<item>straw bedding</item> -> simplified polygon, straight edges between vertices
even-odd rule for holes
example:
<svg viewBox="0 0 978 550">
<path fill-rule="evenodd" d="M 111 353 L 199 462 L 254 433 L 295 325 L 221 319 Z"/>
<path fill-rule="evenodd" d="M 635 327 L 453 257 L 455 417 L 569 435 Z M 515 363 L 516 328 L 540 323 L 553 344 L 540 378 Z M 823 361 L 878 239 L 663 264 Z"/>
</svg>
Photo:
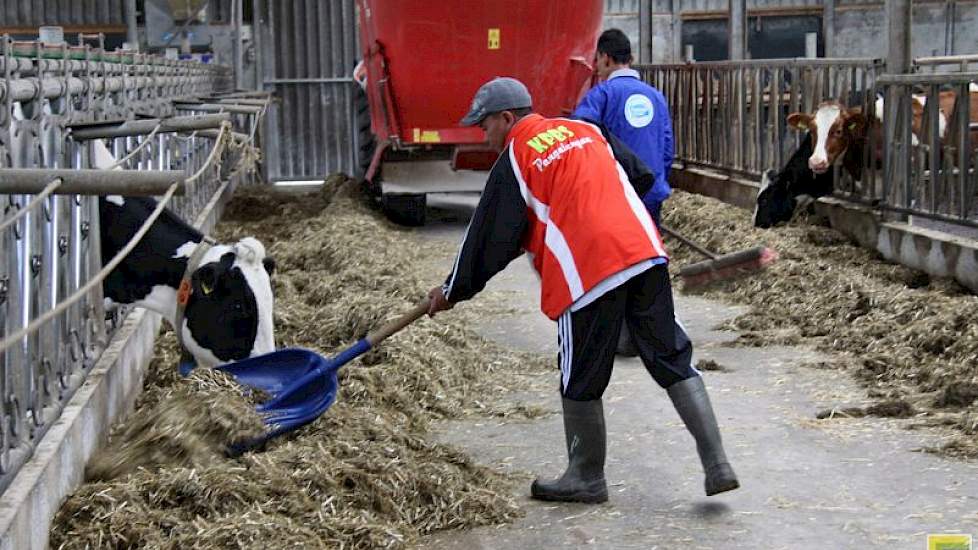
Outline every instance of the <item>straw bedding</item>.
<svg viewBox="0 0 978 550">
<path fill-rule="evenodd" d="M 722 326 L 741 333 L 737 345 L 806 344 L 841 355 L 838 367 L 854 374 L 867 388 L 869 397 L 896 405 L 866 407 L 864 414 L 901 417 L 915 416 L 916 425 L 938 425 L 950 427 L 955 436 L 947 446 L 932 451 L 978 457 L 978 403 L 978 298 L 951 280 L 930 277 L 918 271 L 885 262 L 878 253 L 858 247 L 836 231 L 804 219 L 769 230 L 753 228 L 748 211 L 725 206 L 713 199 L 677 191 L 664 208 L 665 222 L 723 254 L 763 243 L 777 250 L 781 258 L 762 273 L 743 279 L 716 283 L 701 292 L 708 297 L 751 306 L 749 311 Z M 666 239 L 676 264 L 702 260 L 690 251 Z"/>
<path fill-rule="evenodd" d="M 511 496 L 512 480 L 452 448 L 425 439 L 429 420 L 473 414 L 531 417 L 540 413 L 533 405 L 496 405 L 508 387 L 520 386 L 521 376 L 552 369 L 552 359 L 500 349 L 465 328 L 478 308 L 461 309 L 416 323 L 341 370 L 338 400 L 318 421 L 269 444 L 268 449 L 231 460 L 222 453 L 228 443 L 265 430 L 252 405 L 260 401 L 219 372 L 197 369 L 185 380 L 176 373 L 177 345 L 169 332 L 161 338 L 136 410 L 111 436 L 109 445 L 88 465 L 88 480 L 61 508 L 50 533 L 53 548 L 401 548 L 411 546 L 421 533 L 505 522 L 521 515 Z M 418 266 L 438 252 L 383 219 L 365 204 L 350 180 L 338 175 L 327 180 L 322 193 L 297 196 L 254 191 L 237 193 L 216 236 L 225 240 L 254 234 L 263 240 L 278 263 L 274 277 L 277 345 L 307 347 L 331 355 L 391 317 L 407 311 L 436 281 L 422 280 Z"/>
<path fill-rule="evenodd" d="M 509 521 L 521 512 L 508 495 L 508 479 L 455 450 L 424 439 L 429 420 L 471 414 L 537 416 L 538 407 L 492 405 L 507 389 L 521 386 L 520 375 L 551 368 L 549 359 L 501 350 L 462 328 L 479 311 L 463 308 L 413 325 L 340 372 L 340 397 L 321 419 L 259 452 L 228 460 L 221 452 L 226 443 L 263 429 L 251 406 L 255 399 L 218 373 L 201 371 L 182 381 L 176 373 L 176 345 L 170 334 L 161 339 L 137 412 L 113 434 L 109 448 L 89 465 L 90 480 L 61 508 L 51 533 L 52 547 L 75 548 L 402 548 L 430 531 Z M 708 297 L 751 306 L 749 311 L 722 326 L 742 333 L 736 345 L 807 344 L 837 354 L 837 361 L 812 365 L 830 375 L 847 370 L 866 386 L 873 405 L 816 412 L 826 419 L 871 415 L 908 418 L 911 426 L 942 426 L 955 436 L 933 452 L 955 456 L 978 457 L 978 299 L 954 283 L 882 261 L 876 253 L 859 248 L 834 231 L 803 220 L 768 231 L 752 228 L 748 213 L 707 198 L 677 191 L 664 208 L 665 222 L 722 254 L 765 243 L 779 251 L 780 259 L 761 275 L 712 285 L 697 292 Z M 354 191 L 349 179 L 332 177 L 321 194 L 297 197 L 250 192 L 238 195 L 229 207 L 219 236 L 225 240 L 253 233 L 263 239 L 278 262 L 275 284 L 277 345 L 309 347 L 328 353 L 350 343 L 387 318 L 407 310 L 436 281 L 422 280 L 416 265 L 437 252 L 379 218 Z M 676 265 L 702 260 L 677 243 L 667 241 Z"/>
</svg>

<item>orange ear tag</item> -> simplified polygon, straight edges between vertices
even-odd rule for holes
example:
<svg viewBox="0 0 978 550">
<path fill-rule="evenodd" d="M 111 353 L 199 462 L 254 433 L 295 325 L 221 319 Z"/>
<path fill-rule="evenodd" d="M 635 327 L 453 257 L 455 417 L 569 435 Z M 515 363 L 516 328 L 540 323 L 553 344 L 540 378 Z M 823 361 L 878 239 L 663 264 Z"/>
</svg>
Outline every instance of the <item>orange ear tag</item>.
<svg viewBox="0 0 978 550">
<path fill-rule="evenodd" d="M 177 294 L 177 303 L 183 306 L 187 305 L 192 289 L 189 279 L 182 279 Z"/>
</svg>

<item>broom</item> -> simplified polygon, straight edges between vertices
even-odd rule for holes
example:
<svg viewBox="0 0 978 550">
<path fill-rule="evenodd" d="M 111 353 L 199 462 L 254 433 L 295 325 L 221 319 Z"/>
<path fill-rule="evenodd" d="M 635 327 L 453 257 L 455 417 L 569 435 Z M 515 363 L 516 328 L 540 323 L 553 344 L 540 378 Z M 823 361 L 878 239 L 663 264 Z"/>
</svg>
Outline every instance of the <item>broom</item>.
<svg viewBox="0 0 978 550">
<path fill-rule="evenodd" d="M 685 288 L 691 288 L 705 285 L 711 282 L 733 278 L 749 274 L 760 270 L 776 260 L 778 256 L 776 251 L 765 246 L 759 246 L 745 250 L 722 255 L 715 254 L 681 235 L 674 230 L 660 224 L 659 228 L 664 232 L 709 259 L 686 266 L 680 269 L 680 275 L 683 279 Z"/>
</svg>

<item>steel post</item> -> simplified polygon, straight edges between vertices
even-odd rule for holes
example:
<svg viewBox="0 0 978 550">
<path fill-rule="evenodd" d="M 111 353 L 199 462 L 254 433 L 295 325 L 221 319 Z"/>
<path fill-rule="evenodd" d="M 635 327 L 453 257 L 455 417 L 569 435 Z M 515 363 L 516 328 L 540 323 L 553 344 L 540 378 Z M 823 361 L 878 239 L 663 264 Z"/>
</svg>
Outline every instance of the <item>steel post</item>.
<svg viewBox="0 0 978 550">
<path fill-rule="evenodd" d="M 127 41 L 135 51 L 141 50 L 139 43 L 137 20 L 136 0 L 126 0 L 124 7 L 127 27 Z"/>
<path fill-rule="evenodd" d="M 729 54 L 728 58 L 731 60 L 741 60 L 748 57 L 746 34 L 746 0 L 728 0 L 728 10 Z"/>
</svg>

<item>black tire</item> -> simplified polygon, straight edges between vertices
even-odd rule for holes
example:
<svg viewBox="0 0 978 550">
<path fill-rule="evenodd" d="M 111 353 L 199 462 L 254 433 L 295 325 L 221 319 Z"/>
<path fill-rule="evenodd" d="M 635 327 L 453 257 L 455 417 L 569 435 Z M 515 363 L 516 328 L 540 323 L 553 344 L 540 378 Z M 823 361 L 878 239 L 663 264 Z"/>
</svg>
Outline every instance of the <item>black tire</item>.
<svg viewBox="0 0 978 550">
<path fill-rule="evenodd" d="M 426 202 L 426 194 L 397 194 L 387 193 L 382 195 L 381 202 L 382 212 L 392 221 L 399 224 L 409 226 L 421 226 L 425 224 Z"/>
<path fill-rule="evenodd" d="M 363 179 L 369 167 L 376 148 L 376 140 L 371 130 L 370 111 L 366 92 L 359 85 L 355 85 L 354 100 L 356 133 L 355 156 L 356 178 Z"/>
</svg>

